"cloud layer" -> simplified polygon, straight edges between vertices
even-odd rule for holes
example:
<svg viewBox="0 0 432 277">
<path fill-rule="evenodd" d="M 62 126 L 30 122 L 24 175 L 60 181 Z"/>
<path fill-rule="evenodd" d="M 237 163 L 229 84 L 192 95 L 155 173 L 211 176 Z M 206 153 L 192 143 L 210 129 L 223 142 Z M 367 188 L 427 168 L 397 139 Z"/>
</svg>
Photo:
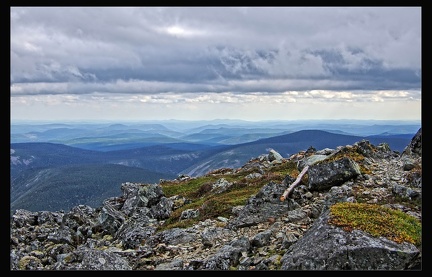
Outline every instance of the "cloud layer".
<svg viewBox="0 0 432 277">
<path fill-rule="evenodd" d="M 312 100 L 328 102 L 359 102 L 412 101 L 417 110 L 411 117 L 418 117 L 421 98 L 421 7 L 186 7 L 11 7 L 11 108 L 31 103 L 45 102 L 48 107 L 51 101 L 65 104 L 77 101 L 77 106 L 97 101 L 170 104 L 211 103 L 308 103 Z M 25 116 L 14 113 L 18 118 Z"/>
</svg>

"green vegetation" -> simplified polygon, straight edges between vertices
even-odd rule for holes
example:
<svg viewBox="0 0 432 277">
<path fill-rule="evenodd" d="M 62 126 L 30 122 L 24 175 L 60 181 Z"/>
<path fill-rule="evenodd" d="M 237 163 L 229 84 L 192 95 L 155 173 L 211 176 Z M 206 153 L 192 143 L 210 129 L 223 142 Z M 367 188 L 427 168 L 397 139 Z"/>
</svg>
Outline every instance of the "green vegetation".
<svg viewBox="0 0 432 277">
<path fill-rule="evenodd" d="M 246 179 L 247 174 L 258 172 L 258 169 L 242 170 L 234 173 L 230 170 L 219 169 L 201 177 L 182 181 L 171 181 L 160 184 L 167 198 L 176 195 L 182 196 L 189 200 L 189 203 L 174 211 L 171 216 L 160 229 L 166 229 L 176 227 L 189 227 L 199 221 L 220 216 L 229 217 L 234 206 L 245 205 L 247 200 L 254 195 L 265 185 L 272 181 L 280 184 L 287 175 L 296 178 L 299 173 L 295 161 L 285 161 L 284 163 L 267 168 L 261 178 Z M 421 223 L 416 222 L 414 218 L 407 218 L 406 214 L 388 209 L 378 205 L 371 207 L 367 204 L 357 203 L 352 207 L 348 204 L 338 204 L 332 207 L 333 214 L 332 223 L 341 226 L 346 230 L 357 228 L 368 232 L 374 235 L 382 235 L 398 242 L 405 241 L 418 243 L 421 231 Z M 367 174 L 371 172 L 363 163 L 364 157 L 358 146 L 346 148 L 322 162 L 331 162 L 346 157 L 350 158 L 359 164 L 362 174 Z M 212 186 L 221 177 L 234 184 L 227 191 L 217 194 L 211 192 Z M 181 213 L 187 209 L 194 209 L 199 210 L 199 217 L 192 219 L 180 220 Z M 371 213 L 376 210 L 381 212 L 385 211 L 388 216 L 375 217 L 374 221 L 370 221 Z M 306 172 L 301 181 L 307 183 L 308 176 Z M 356 195 L 361 200 L 362 194 L 359 190 Z M 393 198 L 384 200 L 391 202 L 397 201 Z M 402 228 L 402 223 L 409 224 Z M 383 229 L 382 226 L 389 226 Z"/>
<path fill-rule="evenodd" d="M 376 237 L 385 237 L 398 243 L 407 242 L 412 243 L 417 246 L 421 245 L 422 224 L 419 220 L 411 216 L 400 211 L 384 207 L 380 205 L 360 203 L 342 202 L 343 203 L 338 203 L 330 207 L 330 218 L 329 223 L 342 227 L 346 231 L 351 231 L 354 229 L 362 230 Z"/>
<path fill-rule="evenodd" d="M 362 152 L 356 144 L 355 146 L 351 147 L 347 147 L 343 148 L 338 152 L 330 157 L 329 157 L 322 161 L 318 162 L 319 163 L 328 163 L 347 157 L 356 162 L 359 164 L 361 174 L 371 174 L 371 170 L 365 166 L 363 162 L 365 157 L 364 156 Z M 370 152 L 371 151 L 375 151 L 375 150 L 371 144 Z"/>
<path fill-rule="evenodd" d="M 246 179 L 247 175 L 258 172 L 258 169 L 242 170 L 238 172 L 228 174 L 222 170 L 215 171 L 201 177 L 188 179 L 183 181 L 167 181 L 160 184 L 166 197 L 177 195 L 184 197 L 189 200 L 189 203 L 174 211 L 171 216 L 159 230 L 163 230 L 176 227 L 184 228 L 189 227 L 199 221 L 216 218 L 219 216 L 230 217 L 232 208 L 239 205 L 245 205 L 248 199 L 258 193 L 260 189 L 271 181 L 281 183 L 287 175 L 299 175 L 295 162 L 283 162 L 283 163 L 270 166 L 260 178 Z M 211 192 L 212 184 L 216 183 L 221 177 L 233 184 L 227 190 L 220 193 L 215 193 Z M 199 216 L 193 219 L 179 220 L 182 212 L 188 209 L 194 209 L 199 210 Z"/>
</svg>

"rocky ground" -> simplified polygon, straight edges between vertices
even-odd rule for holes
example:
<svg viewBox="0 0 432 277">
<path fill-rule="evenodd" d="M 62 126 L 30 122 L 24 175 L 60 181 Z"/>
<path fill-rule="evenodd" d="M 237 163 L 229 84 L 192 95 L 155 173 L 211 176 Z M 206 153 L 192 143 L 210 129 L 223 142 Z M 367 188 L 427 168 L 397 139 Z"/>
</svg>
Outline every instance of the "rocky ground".
<svg viewBox="0 0 432 277">
<path fill-rule="evenodd" d="M 357 174 L 355 165 L 352 176 L 323 190 L 313 190 L 305 183 L 299 184 L 284 202 L 279 199 L 294 179 L 287 177 L 282 184 L 269 183 L 244 206 L 234 207 L 231 218 L 221 217 L 205 220 L 187 228 L 176 228 L 156 233 L 156 227 L 164 223 L 174 206 L 175 198 L 165 198 L 159 186 L 145 187 L 145 193 L 141 184 L 122 184 L 124 195 L 118 198 L 107 200 L 103 207 L 96 209 L 81 205 L 68 212 L 31 212 L 18 209 L 11 219 L 11 249 L 10 264 L 11 270 L 310 270 L 366 270 L 396 270 L 421 269 L 421 247 L 406 243 L 399 244 L 384 238 L 374 238 L 363 232 L 346 232 L 323 221 L 329 206 L 340 201 L 380 204 L 400 211 L 422 220 L 421 159 L 421 129 L 403 153 L 394 152 L 384 145 L 374 146 L 365 141 L 335 149 L 325 149 L 300 152 L 285 160 L 297 161 L 298 167 L 313 166 L 318 158 L 323 159 L 348 151 L 353 148 L 359 148 L 365 157 L 358 164 L 367 169 L 367 173 Z M 317 176 L 326 177 L 329 181 L 343 164 L 336 161 L 332 170 L 318 172 Z M 329 234 L 326 242 L 318 235 L 308 235 L 323 229 Z M 322 255 L 314 252 L 321 247 L 326 248 L 325 258 L 313 258 Z M 379 254 L 366 257 L 360 253 L 377 250 Z M 267 168 L 271 162 L 263 158 L 260 163 Z"/>
</svg>

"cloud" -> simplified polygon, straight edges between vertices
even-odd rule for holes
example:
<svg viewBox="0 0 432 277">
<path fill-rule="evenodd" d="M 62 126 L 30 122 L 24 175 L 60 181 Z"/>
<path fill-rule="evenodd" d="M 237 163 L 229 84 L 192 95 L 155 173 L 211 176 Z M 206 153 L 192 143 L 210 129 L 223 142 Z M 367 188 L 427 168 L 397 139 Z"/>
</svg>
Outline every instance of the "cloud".
<svg viewBox="0 0 432 277">
<path fill-rule="evenodd" d="M 289 101 L 282 97 L 286 92 L 296 92 L 288 98 L 293 103 L 302 98 L 308 98 L 332 101 L 402 101 L 406 98 L 417 100 L 421 98 L 421 7 L 129 7 L 11 7 L 11 63 L 10 86 L 11 98 L 35 97 L 39 95 L 53 96 L 58 95 L 77 95 L 80 100 L 101 97 L 140 99 L 146 103 L 155 102 L 162 104 L 174 101 L 220 103 L 236 103 L 252 101 L 267 101 L 267 97 L 274 97 L 275 102 Z"/>
</svg>

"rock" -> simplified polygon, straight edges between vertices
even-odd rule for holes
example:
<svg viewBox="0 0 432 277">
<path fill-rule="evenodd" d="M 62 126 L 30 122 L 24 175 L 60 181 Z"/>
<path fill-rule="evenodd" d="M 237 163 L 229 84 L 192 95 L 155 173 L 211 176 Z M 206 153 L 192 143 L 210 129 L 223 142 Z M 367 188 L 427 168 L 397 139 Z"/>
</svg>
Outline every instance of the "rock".
<svg viewBox="0 0 432 277">
<path fill-rule="evenodd" d="M 68 212 L 58 212 L 17 210 L 10 218 L 10 269 L 14 271 L 27 270 L 49 271 L 58 270 L 414 270 L 421 269 L 421 246 L 406 242 L 398 243 L 384 237 L 374 237 L 362 230 L 346 231 L 342 228 L 329 224 L 329 207 L 340 202 L 386 203 L 382 206 L 404 212 L 421 222 L 421 207 L 412 204 L 421 199 L 421 128 L 403 154 L 399 155 L 382 145 L 377 148 L 364 139 L 353 145 L 341 147 L 295 154 L 290 157 L 299 165 L 309 165 L 306 181 L 299 184 L 284 202 L 279 197 L 296 178 L 287 175 L 282 182 L 269 181 L 242 206 L 232 206 L 230 217 L 217 216 L 200 221 L 188 228 L 174 228 L 156 231 L 173 212 L 191 202 L 187 198 L 174 196 L 167 199 L 160 184 L 125 183 L 121 185 L 123 195 L 105 200 L 102 206 L 96 209 L 81 205 L 73 208 Z M 271 164 L 265 159 L 254 159 L 235 172 L 243 172 L 247 183 L 267 177 L 266 171 L 278 163 Z M 235 189 L 235 185 L 227 180 L 234 170 L 226 171 L 227 177 L 211 185 L 214 190 L 205 192 L 219 194 Z M 192 220 L 200 210 L 185 209 L 180 220 Z M 351 151 L 363 156 L 357 161 L 342 155 Z M 250 175 L 252 170 L 259 170 L 259 175 Z M 406 205 L 398 200 L 409 201 L 412 205 Z M 271 153 L 275 159 L 281 158 Z"/>
</svg>

